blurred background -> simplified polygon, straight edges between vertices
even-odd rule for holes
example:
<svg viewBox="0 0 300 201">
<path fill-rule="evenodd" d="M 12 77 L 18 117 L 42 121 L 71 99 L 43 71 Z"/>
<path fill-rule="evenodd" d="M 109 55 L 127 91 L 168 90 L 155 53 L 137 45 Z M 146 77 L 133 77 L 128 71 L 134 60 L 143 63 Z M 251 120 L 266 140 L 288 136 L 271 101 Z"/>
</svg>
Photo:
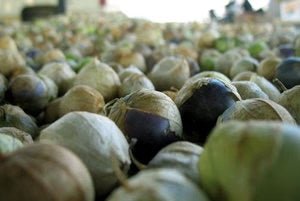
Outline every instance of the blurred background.
<svg viewBox="0 0 300 201">
<path fill-rule="evenodd" d="M 83 1 L 73 0 L 65 0 L 66 12 L 100 12 L 101 10 L 112 11 L 121 11 L 129 17 L 145 18 L 157 22 L 177 22 L 200 21 L 205 21 L 210 20 L 212 14 L 219 19 L 225 18 L 228 11 L 227 9 L 234 9 L 235 14 L 239 14 L 243 12 L 243 0 L 229 1 L 231 0 L 210 0 L 205 2 L 197 0 L 126 0 L 87 0 Z M 300 19 L 300 0 L 251 0 L 250 2 L 253 11 L 263 12 L 273 18 L 279 18 L 282 20 L 293 21 Z M 23 8 L 27 6 L 54 6 L 58 4 L 58 0 L 0 0 L 0 17 L 20 17 Z M 235 6 L 231 8 L 227 7 L 231 2 L 235 2 Z M 209 12 L 213 10 L 213 14 Z"/>
</svg>

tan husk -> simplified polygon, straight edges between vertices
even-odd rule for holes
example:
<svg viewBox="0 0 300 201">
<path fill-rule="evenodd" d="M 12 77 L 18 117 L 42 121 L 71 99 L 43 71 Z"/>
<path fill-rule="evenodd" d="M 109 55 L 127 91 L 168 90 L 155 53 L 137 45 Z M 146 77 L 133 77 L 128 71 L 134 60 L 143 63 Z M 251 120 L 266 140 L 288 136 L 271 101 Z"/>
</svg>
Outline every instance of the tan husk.
<svg viewBox="0 0 300 201">
<path fill-rule="evenodd" d="M 299 126 L 300 124 L 300 86 L 298 85 L 288 90 L 283 92 L 280 97 L 278 101 L 278 103 L 286 108 L 294 118 Z"/>
<path fill-rule="evenodd" d="M 56 145 L 34 143 L 36 144 L 29 145 L 5 157 L 0 164 L 0 200 L 13 201 L 17 201 L 21 200 L 26 201 L 71 201 L 94 201 L 94 190 L 92 181 L 89 173 L 84 164 L 80 161 L 78 157 L 68 150 Z"/>
<path fill-rule="evenodd" d="M 182 133 L 182 123 L 179 111 L 174 102 L 166 95 L 161 92 L 145 89 L 143 89 L 132 93 L 122 98 L 114 100 L 112 104 L 108 103 L 108 104 L 104 109 L 105 114 L 116 123 L 121 130 L 125 133 L 125 127 L 124 129 L 125 119 L 125 115 L 128 109 L 139 109 L 149 113 L 154 114 L 169 120 L 170 126 L 170 130 L 174 132 L 176 136 L 180 136 Z"/>
<path fill-rule="evenodd" d="M 25 61 L 22 56 L 18 52 L 14 52 L 10 50 L 1 50 L 0 48 L 0 62 L 1 64 L 0 73 L 7 77 L 11 75 L 11 74 L 15 69 L 24 67 L 25 65 Z"/>
<path fill-rule="evenodd" d="M 124 79 L 119 89 L 119 97 L 122 97 L 127 95 L 135 91 L 142 89 L 146 89 L 153 90 L 155 89 L 154 86 L 150 80 L 144 75 L 132 74 Z"/>
<path fill-rule="evenodd" d="M 0 133 L 0 154 L 6 154 L 14 151 L 22 147 L 23 146 L 22 142 L 18 139 L 12 136 Z"/>
<path fill-rule="evenodd" d="M 149 78 L 153 83 L 156 89 L 160 91 L 167 90 L 168 90 L 172 87 L 178 88 L 179 90 L 190 76 L 190 71 L 189 66 L 186 60 L 187 59 L 182 58 L 170 57 L 165 57 L 156 64 L 148 75 Z"/>
<path fill-rule="evenodd" d="M 3 134 L 11 136 L 16 138 L 22 142 L 24 144 L 29 144 L 33 143 L 33 139 L 32 139 L 31 135 L 21 130 L 14 127 L 1 127 L 0 129 L 0 133 Z"/>
<path fill-rule="evenodd" d="M 59 62 L 52 62 L 43 66 L 41 70 L 38 73 L 38 74 L 46 76 L 53 80 L 57 86 L 60 94 L 64 94 L 70 87 L 72 83 L 72 80 L 75 78 L 76 74 L 67 63 Z"/>
<path fill-rule="evenodd" d="M 196 79 L 190 82 L 186 82 L 182 88 L 181 88 L 177 94 L 175 101 L 175 102 L 177 106 L 182 104 L 186 102 L 194 93 L 194 91 L 200 88 L 201 88 L 201 86 L 209 84 L 210 81 L 216 78 L 203 77 L 205 78 L 202 78 Z M 218 79 L 216 80 L 218 80 L 224 84 L 224 86 L 230 89 L 231 93 L 233 93 L 237 100 L 241 100 L 241 98 L 236 88 L 231 84 L 222 80 Z"/>
<path fill-rule="evenodd" d="M 239 101 L 234 105 L 226 110 L 218 119 L 218 123 L 220 123 L 231 120 L 241 120 L 245 121 L 252 120 L 266 120 L 281 121 L 286 123 L 295 124 L 295 121 L 288 111 L 282 106 L 278 104 L 271 100 L 269 100 L 258 98 L 254 98 L 256 99 L 251 99 Z"/>
<path fill-rule="evenodd" d="M 254 82 L 248 81 L 235 81 L 231 83 L 237 88 L 238 93 L 240 94 L 242 99 L 245 100 L 245 99 L 258 98 L 269 99 L 268 95 L 262 91 L 260 87 L 256 84 Z"/>
<path fill-rule="evenodd" d="M 270 99 L 276 102 L 278 101 L 280 94 L 279 90 L 269 81 L 266 78 L 256 75 L 257 74 L 253 74 L 250 78 L 250 82 L 251 81 L 257 84 L 262 90 L 263 91 L 268 95 Z"/>
<path fill-rule="evenodd" d="M 85 111 L 93 113 L 98 113 L 101 111 L 105 104 L 103 96 L 95 89 L 91 87 L 84 85 L 77 85 L 73 87 L 62 97 L 62 98 L 59 105 L 59 117 L 60 117 L 70 112 L 75 111 Z"/>
<path fill-rule="evenodd" d="M 104 195 L 110 192 L 117 184 L 117 178 L 114 172 L 111 161 L 112 155 L 110 154 L 114 153 L 114 155 L 120 163 L 121 169 L 125 172 L 129 169 L 130 161 L 128 150 L 129 146 L 123 134 L 113 121 L 104 116 L 87 112 L 72 112 L 65 115 L 46 128 L 42 130 L 39 140 L 43 142 L 50 142 L 58 144 L 68 148 L 80 157 L 91 173 L 95 185 L 96 193 L 99 195 Z"/>
<path fill-rule="evenodd" d="M 161 169 L 147 170 L 142 171 L 133 177 L 128 180 L 131 190 L 123 187 L 120 187 L 114 191 L 112 193 L 106 200 L 107 201 L 146 201 L 204 201 L 208 200 L 203 192 L 197 186 L 184 176 L 178 171 L 174 169 L 160 168 Z"/>
<path fill-rule="evenodd" d="M 87 85 L 94 88 L 100 92 L 106 101 L 112 100 L 112 99 L 117 97 L 118 95 L 118 89 L 120 85 L 120 81 L 118 76 L 114 70 L 109 66 L 107 64 L 103 63 L 96 59 L 95 58 L 92 62 L 83 67 L 77 75 L 74 81 L 74 85 Z"/>
</svg>

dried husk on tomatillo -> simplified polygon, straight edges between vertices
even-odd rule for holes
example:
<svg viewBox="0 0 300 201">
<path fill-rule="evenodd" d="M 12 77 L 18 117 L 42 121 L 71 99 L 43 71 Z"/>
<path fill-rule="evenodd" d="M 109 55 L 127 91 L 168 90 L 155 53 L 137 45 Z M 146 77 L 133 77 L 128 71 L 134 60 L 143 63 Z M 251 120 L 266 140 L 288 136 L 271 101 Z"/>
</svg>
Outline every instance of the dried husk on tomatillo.
<svg viewBox="0 0 300 201">
<path fill-rule="evenodd" d="M 22 56 L 19 52 L 15 52 L 10 50 L 4 50 L 0 49 L 0 62 L 1 64 L 0 73 L 7 77 L 9 77 L 14 70 L 21 67 L 24 67 L 26 63 L 25 62 L 24 58 Z"/>
<path fill-rule="evenodd" d="M 268 57 L 261 61 L 257 69 L 257 74 L 264 77 L 269 80 L 272 81 L 276 76 L 276 69 L 279 64 L 280 64 L 281 60 L 279 57 Z"/>
<path fill-rule="evenodd" d="M 230 50 L 219 56 L 216 62 L 214 70 L 215 70 L 222 73 L 227 76 L 230 77 L 230 73 L 231 69 L 235 62 L 243 58 L 240 53 L 234 50 L 230 51 Z"/>
<path fill-rule="evenodd" d="M 107 64 L 103 63 L 96 59 L 94 59 L 94 60 L 82 68 L 79 72 L 75 78 L 74 83 L 74 85 L 87 85 L 94 88 L 100 92 L 106 101 L 108 101 L 117 97 L 118 95 L 118 89 L 120 85 L 120 81 L 118 76 L 114 70 L 109 66 Z"/>
<path fill-rule="evenodd" d="M 32 139 L 31 135 L 21 130 L 14 127 L 0 127 L 0 133 L 6 135 L 11 136 L 18 139 L 19 140 L 24 144 L 29 144 L 33 143 L 33 139 Z"/>
<path fill-rule="evenodd" d="M 191 82 L 187 82 L 178 92 L 176 97 L 175 102 L 180 112 L 183 124 L 184 136 L 185 139 L 196 143 L 204 143 L 208 134 L 215 125 L 218 117 L 223 113 L 226 109 L 235 104 L 235 102 L 241 99 L 235 87 L 231 84 L 218 79 L 212 78 L 201 78 Z"/>
<path fill-rule="evenodd" d="M 232 81 L 249 81 L 252 75 L 255 75 L 256 73 L 248 71 L 244 71 L 246 72 L 242 72 L 238 74 L 233 78 L 232 77 Z"/>
<path fill-rule="evenodd" d="M 119 163 L 119 167 L 125 172 L 129 169 L 130 161 L 128 150 L 129 146 L 123 134 L 115 124 L 115 123 L 106 117 L 97 114 L 86 112 L 72 112 L 65 115 L 41 131 L 41 134 L 39 140 L 43 142 L 52 142 L 63 146 L 74 152 L 84 162 L 91 174 L 95 185 L 96 193 L 99 195 L 104 195 L 110 192 L 117 184 L 117 177 L 115 174 L 113 169 L 112 158 L 116 159 Z"/>
<path fill-rule="evenodd" d="M 119 97 L 122 97 L 127 95 L 133 92 L 138 90 L 145 89 L 153 90 L 155 89 L 153 83 L 144 75 L 132 74 L 124 79 L 122 82 L 121 86 L 119 88 Z"/>
<path fill-rule="evenodd" d="M 70 112 L 75 111 L 84 111 L 94 113 L 98 113 L 101 111 L 105 104 L 103 96 L 95 89 L 85 85 L 77 85 L 68 90 L 68 91 L 62 98 L 59 105 L 59 115 L 60 117 Z"/>
<path fill-rule="evenodd" d="M 60 118 L 60 103 L 62 99 L 62 97 L 58 98 L 56 98 L 56 99 L 50 102 L 44 110 L 43 119 L 44 123 L 51 123 Z"/>
<path fill-rule="evenodd" d="M 300 200 L 299 188 L 300 182 L 300 176 L 298 173 L 300 166 L 299 160 L 300 156 L 300 130 L 298 126 L 278 122 L 262 121 L 247 121 L 245 122 L 231 121 L 220 125 L 214 129 L 207 142 L 201 155 L 199 162 L 199 172 L 202 186 L 212 200 L 248 201 L 252 200 L 259 201 L 267 201 Z"/>
<path fill-rule="evenodd" d="M 0 161 L 0 200 L 11 201 L 41 201 L 94 201 L 94 189 L 90 174 L 80 159 L 74 154 L 65 148 L 55 145 L 35 143 L 36 144 L 29 145 L 1 158 Z"/>
<path fill-rule="evenodd" d="M 238 60 L 235 62 L 234 63 L 230 69 L 230 76 L 231 78 L 235 77 L 239 73 L 247 71 L 256 72 L 258 65 L 259 67 L 259 62 L 255 59 L 251 57 L 245 57 Z"/>
<path fill-rule="evenodd" d="M 280 94 L 279 90 L 269 81 L 265 78 L 261 76 L 256 75 L 258 74 L 254 74 L 250 77 L 250 81 L 254 82 L 255 83 L 268 95 L 270 99 L 276 102 L 278 101 Z"/>
<path fill-rule="evenodd" d="M 153 83 L 156 89 L 157 90 L 161 91 L 165 90 L 169 90 L 172 87 L 179 89 L 181 88 L 186 81 L 190 76 L 190 71 L 189 66 L 185 58 L 177 57 L 169 56 L 171 57 L 166 57 L 161 60 L 156 64 L 148 75 L 147 75 L 149 78 Z"/>
<path fill-rule="evenodd" d="M 198 161 L 203 149 L 202 147 L 190 142 L 184 141 L 175 142 L 167 146 L 160 150 L 154 158 L 148 163 L 147 169 L 160 168 L 174 168 L 182 173 L 191 180 L 200 185 L 200 180 L 198 172 Z"/>
<path fill-rule="evenodd" d="M 41 112 L 47 105 L 47 104 L 57 96 L 57 87 L 51 79 L 47 77 L 34 75 L 19 75 L 10 81 L 7 92 L 7 99 L 13 103 L 20 106 L 25 111 L 31 114 L 35 115 Z"/>
<path fill-rule="evenodd" d="M 132 74 L 143 75 L 145 74 L 136 67 L 134 66 L 130 66 L 127 68 L 125 68 L 118 73 L 118 75 L 120 79 L 121 82 L 126 78 L 129 76 L 134 75 Z"/>
<path fill-rule="evenodd" d="M 34 138 L 37 137 L 38 133 L 38 128 L 33 118 L 26 114 L 20 107 L 7 104 L 0 106 L 0 127 L 14 127 L 19 129 L 31 135 L 33 139 Z"/>
<path fill-rule="evenodd" d="M 286 108 L 294 118 L 299 125 L 300 125 L 300 86 L 298 85 L 299 86 L 295 86 L 292 88 L 283 92 L 279 98 L 278 103 Z"/>
<path fill-rule="evenodd" d="M 228 77 L 221 73 L 216 71 L 203 71 L 193 76 L 186 81 L 188 82 L 192 82 L 198 79 L 203 78 L 214 78 L 219 79 L 226 82 L 231 83 L 230 79 Z"/>
<path fill-rule="evenodd" d="M 0 39 L 0 49 L 5 50 L 3 49 L 12 51 L 16 52 L 18 51 L 17 46 L 14 40 L 9 36 L 1 36 Z"/>
<path fill-rule="evenodd" d="M 281 121 L 286 123 L 295 124 L 295 121 L 289 112 L 282 106 L 278 104 L 271 100 L 269 100 L 258 98 L 254 98 L 256 99 L 251 99 L 239 101 L 234 105 L 226 110 L 218 119 L 218 123 L 219 123 L 231 120 L 239 120 L 243 121 L 254 120 L 266 120 Z"/>
<path fill-rule="evenodd" d="M 44 65 L 51 62 L 64 61 L 66 60 L 64 53 L 59 49 L 53 49 L 51 50 L 50 50 L 41 55 L 37 60 L 43 65 Z"/>
<path fill-rule="evenodd" d="M 104 111 L 107 116 L 114 121 L 123 132 L 129 141 L 133 139 L 137 140 L 136 144 L 132 147 L 132 152 L 136 159 L 144 163 L 148 163 L 160 149 L 169 144 L 182 138 L 182 124 L 180 114 L 174 102 L 166 95 L 161 92 L 152 90 L 142 89 L 119 99 L 114 100 L 106 105 Z"/>
<path fill-rule="evenodd" d="M 57 86 L 59 91 L 59 94 L 63 94 L 69 89 L 72 84 L 73 79 L 75 78 L 76 74 L 67 63 L 63 62 L 52 62 L 45 65 L 39 70 L 38 74 L 46 76 L 53 80 Z"/>
<path fill-rule="evenodd" d="M 248 81 L 235 81 L 231 83 L 236 87 L 238 92 L 243 100 L 255 98 L 269 99 L 268 95 L 262 91 L 260 87 L 256 84 L 254 82 Z"/>
<path fill-rule="evenodd" d="M 8 135 L 2 134 L 0 131 L 0 154 L 4 154 L 7 153 L 12 152 L 22 147 L 23 145 L 21 141 L 14 137 Z"/>
<path fill-rule="evenodd" d="M 174 169 L 160 168 L 162 169 L 146 170 L 140 172 L 140 173 L 129 179 L 126 186 L 120 187 L 111 193 L 111 195 L 105 201 L 142 201 L 184 201 L 208 201 L 205 195 L 200 188 L 184 176 L 178 171 Z"/>
<path fill-rule="evenodd" d="M 129 53 L 120 55 L 117 61 L 118 61 L 118 63 L 125 67 L 125 68 L 130 66 L 133 65 L 135 66 L 143 72 L 146 72 L 146 62 L 144 57 L 141 53 L 135 52 L 131 52 Z"/>
</svg>

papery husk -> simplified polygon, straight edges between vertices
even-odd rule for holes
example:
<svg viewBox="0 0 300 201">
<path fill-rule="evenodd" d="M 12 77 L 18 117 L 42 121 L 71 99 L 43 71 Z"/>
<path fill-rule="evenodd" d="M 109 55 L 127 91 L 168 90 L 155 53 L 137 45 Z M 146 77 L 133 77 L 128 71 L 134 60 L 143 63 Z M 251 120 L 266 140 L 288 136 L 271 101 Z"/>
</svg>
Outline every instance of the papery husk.
<svg viewBox="0 0 300 201">
<path fill-rule="evenodd" d="M 70 151 L 57 145 L 35 143 L 24 147 L 9 155 L 5 156 L 5 158 L 1 160 L 0 169 L 0 200 L 13 201 L 17 201 L 21 200 L 26 201 L 37 201 L 41 200 L 46 201 L 94 201 L 94 189 L 90 174 L 87 169 L 78 157 Z"/>
<path fill-rule="evenodd" d="M 48 104 L 44 111 L 43 119 L 45 123 L 51 123 L 58 119 L 59 117 L 60 119 L 60 103 L 62 99 L 62 97 L 58 98 L 48 103 Z"/>
<path fill-rule="evenodd" d="M 197 184 L 200 184 L 200 179 L 198 171 L 198 161 L 203 149 L 202 147 L 193 143 L 186 141 L 182 141 L 178 142 L 175 142 L 167 146 L 160 150 L 154 158 L 148 163 L 147 169 L 160 168 L 174 168 L 182 173 L 191 180 Z"/>
<path fill-rule="evenodd" d="M 107 103 L 104 109 L 104 113 L 117 124 L 127 138 L 129 142 L 136 141 L 131 148 L 134 157 L 140 162 L 145 164 L 149 162 L 160 149 L 171 143 L 182 139 L 182 124 L 179 111 L 174 102 L 166 95 L 158 91 L 146 89 L 141 89 L 143 90 L 136 91 L 126 96 Z"/>
<path fill-rule="evenodd" d="M 66 58 L 65 57 L 64 53 L 59 49 L 53 49 L 46 52 L 46 53 L 41 56 L 41 58 L 39 58 L 40 62 L 44 65 L 51 62 L 64 61 L 65 61 Z"/>
<path fill-rule="evenodd" d="M 12 152 L 22 147 L 23 146 L 22 142 L 18 139 L 12 136 L 3 134 L 0 131 L 0 154 L 6 154 L 10 152 Z"/>
<path fill-rule="evenodd" d="M 245 57 L 239 60 L 234 63 L 230 70 L 230 77 L 232 78 L 239 74 L 239 73 L 247 71 L 256 72 L 258 65 L 259 67 L 259 63 L 256 59 L 249 57 Z"/>
<path fill-rule="evenodd" d="M 145 74 L 141 71 L 140 70 L 140 69 L 134 66 L 130 66 L 127 68 L 125 68 L 118 73 L 118 75 L 120 79 L 121 82 L 123 82 L 123 80 L 129 76 L 133 75 L 131 74 L 143 75 Z"/>
<path fill-rule="evenodd" d="M 260 87 L 255 83 L 250 81 L 235 81 L 231 83 L 236 87 L 238 92 L 243 100 L 255 98 L 269 99 L 268 95 L 262 91 Z"/>
<path fill-rule="evenodd" d="M 120 187 L 114 191 L 112 193 L 105 201 L 141 201 L 139 200 L 148 201 L 183 201 L 181 200 L 190 201 L 207 201 L 206 195 L 193 183 L 184 176 L 178 171 L 173 169 L 161 168 L 162 169 L 145 170 L 136 175 L 128 180 L 128 185 L 130 189 L 124 187 Z"/>
<path fill-rule="evenodd" d="M 201 179 L 201 186 L 213 200 L 250 201 L 248 200 L 265 201 L 270 200 L 274 201 L 291 200 L 296 200 L 300 199 L 299 188 L 300 177 L 297 173 L 300 167 L 299 159 L 300 155 L 300 148 L 299 144 L 300 138 L 300 129 L 296 126 L 279 122 L 265 121 L 248 121 L 244 122 L 236 121 L 231 121 L 220 125 L 213 131 L 204 148 L 199 161 L 199 171 Z"/>
<path fill-rule="evenodd" d="M 130 163 L 129 153 L 128 152 L 129 146 L 123 134 L 115 124 L 113 121 L 104 116 L 87 112 L 72 112 L 65 115 L 46 128 L 42 130 L 39 140 L 43 142 L 50 142 L 64 146 L 74 152 L 84 162 L 91 174 L 94 182 L 97 195 L 104 195 L 110 192 L 117 184 L 117 178 L 114 173 L 111 161 L 113 154 L 120 163 L 120 168 L 125 172 L 128 170 Z"/>
<path fill-rule="evenodd" d="M 173 87 L 179 89 L 181 88 L 186 81 L 190 76 L 190 71 L 189 66 L 186 60 L 187 59 L 182 58 L 170 57 L 165 57 L 157 63 L 148 75 L 149 78 L 153 83 L 156 89 L 160 91 L 167 90 L 168 90 Z"/>
<path fill-rule="evenodd" d="M 231 120 L 239 120 L 244 121 L 255 120 L 259 120 L 280 121 L 285 123 L 294 124 L 295 124 L 295 121 L 289 112 L 282 106 L 278 104 L 271 100 L 269 100 L 258 98 L 254 98 L 256 99 L 251 99 L 239 101 L 234 105 L 226 110 L 218 119 L 218 123 L 220 123 Z"/>
<path fill-rule="evenodd" d="M 299 126 L 300 124 L 300 86 L 294 86 L 294 87 L 290 89 L 285 91 L 281 94 L 279 98 L 278 103 L 286 108 L 294 118 Z"/>
<path fill-rule="evenodd" d="M 0 38 L 0 49 L 4 50 L 8 50 L 14 52 L 18 52 L 18 49 L 16 44 L 14 40 L 15 39 L 13 39 L 9 36 L 3 36 L 1 37 Z"/>
<path fill-rule="evenodd" d="M 224 84 L 226 88 L 230 89 L 236 98 L 237 100 L 241 100 L 241 98 L 236 88 L 231 84 L 220 79 L 213 78 L 207 77 L 203 77 L 205 78 L 196 79 L 190 82 L 187 82 L 180 90 L 177 95 L 176 101 L 175 102 L 177 106 L 181 105 L 182 104 L 193 95 L 194 91 L 204 85 L 206 85 L 213 79 L 218 80 Z"/>
<path fill-rule="evenodd" d="M 106 101 L 112 100 L 118 96 L 118 89 L 120 85 L 120 81 L 118 76 L 114 70 L 109 66 L 107 64 L 103 63 L 96 59 L 93 60 L 93 61 L 82 68 L 82 69 L 77 75 L 74 81 L 74 86 L 77 85 L 87 85 L 94 88 L 100 92 Z"/>
<path fill-rule="evenodd" d="M 115 122 L 125 135 L 127 134 L 124 123 L 125 118 L 127 110 L 134 109 L 140 110 L 145 112 L 159 116 L 169 120 L 170 126 L 170 130 L 174 132 L 174 135 L 181 136 L 182 131 L 182 127 L 181 118 L 178 110 L 176 106 L 172 100 L 166 95 L 160 92 L 146 89 L 141 90 L 137 91 L 119 99 L 114 100 L 111 104 L 107 104 L 104 110 L 106 115 Z"/>
<path fill-rule="evenodd" d="M 199 62 L 201 66 L 202 69 L 206 71 L 211 71 L 215 70 L 216 64 L 219 58 L 222 54 L 216 50 L 214 49 L 207 49 L 203 51 L 203 52 L 199 58 Z"/>
<path fill-rule="evenodd" d="M 146 68 L 145 57 L 144 59 L 143 55 L 137 52 L 132 52 L 128 54 L 123 54 L 117 59 L 120 64 L 126 68 L 127 67 L 131 66 L 131 65 L 135 66 L 141 70 L 142 72 L 146 72 L 147 69 Z"/>
<path fill-rule="evenodd" d="M 214 78 L 219 79 L 225 82 L 230 83 L 231 83 L 231 80 L 225 75 L 219 72 L 215 71 L 203 71 L 199 73 L 188 79 L 187 82 L 192 82 L 198 79 L 203 78 Z"/>
<path fill-rule="evenodd" d="M 227 76 L 230 77 L 230 73 L 231 69 L 235 62 L 243 58 L 238 52 L 234 51 L 228 51 L 218 57 L 217 62 L 216 60 L 215 70 L 222 73 Z"/>
<path fill-rule="evenodd" d="M 38 113 L 47 106 L 47 104 L 57 96 L 57 88 L 53 81 L 46 77 L 33 75 L 28 75 L 20 75 L 11 80 L 9 84 L 7 96 L 8 100 L 15 104 L 20 105 L 24 111 L 28 112 L 32 114 L 36 114 Z"/>
<path fill-rule="evenodd" d="M 271 58 L 266 58 L 260 62 L 260 63 L 257 69 L 257 74 L 264 77 L 269 80 L 272 81 L 276 76 L 276 69 L 279 64 L 280 64 L 281 60 L 280 58 L 276 57 L 269 57 Z"/>
<path fill-rule="evenodd" d="M 103 108 L 105 104 L 103 96 L 95 89 L 91 87 L 84 85 L 77 85 L 68 90 L 68 91 L 62 98 L 59 105 L 59 115 L 60 117 L 70 112 L 77 111 L 84 111 L 94 113 L 99 113 Z"/>
<path fill-rule="evenodd" d="M 255 74 L 254 74 L 250 77 L 250 81 L 254 82 L 255 83 L 268 95 L 270 99 L 276 102 L 278 101 L 280 94 L 279 90 L 269 81 L 265 78 L 257 75 Z"/>
<path fill-rule="evenodd" d="M 14 127 L 23 131 L 30 134 L 33 138 L 37 137 L 38 133 L 38 128 L 33 118 L 26 114 L 20 107 L 7 104 L 0 106 L 0 115 L 1 119 L 0 123 L 0 127 Z"/>
<path fill-rule="evenodd" d="M 14 127 L 0 127 L 0 133 L 6 135 L 11 136 L 18 139 L 19 140 L 25 145 L 25 144 L 29 144 L 33 143 L 33 139 L 32 139 L 31 135 L 21 130 Z"/>
<path fill-rule="evenodd" d="M 22 67 L 14 69 L 11 74 L 10 79 L 10 80 L 20 75 L 28 74 L 29 75 L 36 75 L 35 71 L 30 67 L 24 66 L 26 67 Z"/>
<path fill-rule="evenodd" d="M 53 80 L 57 86 L 59 91 L 59 94 L 63 94 L 69 89 L 72 84 L 73 79 L 75 78 L 76 74 L 67 63 L 63 62 L 52 62 L 45 65 L 39 70 L 38 74 L 46 76 Z"/>
<path fill-rule="evenodd" d="M 155 90 L 155 88 L 152 82 L 144 75 L 132 74 L 124 79 L 122 82 L 121 86 L 119 88 L 119 97 L 122 97 L 127 95 L 135 91 L 143 89 Z"/>
<path fill-rule="evenodd" d="M 255 75 L 256 73 L 248 71 L 244 71 L 246 72 L 242 72 L 238 74 L 233 78 L 232 77 L 232 81 L 249 81 L 252 75 Z"/>
<path fill-rule="evenodd" d="M 18 52 L 14 52 L 9 50 L 0 50 L 0 62 L 1 64 L 0 73 L 7 77 L 9 77 L 14 70 L 18 68 L 24 67 L 26 63 L 25 62 L 24 58 Z"/>
</svg>

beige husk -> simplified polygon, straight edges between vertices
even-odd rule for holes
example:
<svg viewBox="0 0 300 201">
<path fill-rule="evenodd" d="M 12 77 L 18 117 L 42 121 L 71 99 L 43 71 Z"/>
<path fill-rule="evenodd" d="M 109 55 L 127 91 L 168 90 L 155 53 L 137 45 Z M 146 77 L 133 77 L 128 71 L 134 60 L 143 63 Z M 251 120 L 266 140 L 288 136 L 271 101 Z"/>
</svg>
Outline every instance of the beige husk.
<svg viewBox="0 0 300 201">
<path fill-rule="evenodd" d="M 27 133 L 14 127 L 1 127 L 0 129 L 0 133 L 3 134 L 11 136 L 16 138 L 22 142 L 24 144 L 29 144 L 33 143 L 33 140 L 30 134 Z"/>
<path fill-rule="evenodd" d="M 300 86 L 298 85 L 299 86 L 294 86 L 294 87 L 288 90 L 283 92 L 280 97 L 278 101 L 278 103 L 286 108 L 294 118 L 298 124 L 299 126 L 300 124 Z"/>
<path fill-rule="evenodd" d="M 132 93 L 122 98 L 114 100 L 113 102 L 106 105 L 104 109 L 105 114 L 116 123 L 121 130 L 125 133 L 124 123 L 125 119 L 125 115 L 128 109 L 132 109 L 130 108 L 141 110 L 149 113 L 154 114 L 169 120 L 170 126 L 170 130 L 174 132 L 176 136 L 181 136 L 182 132 L 182 123 L 179 111 L 174 102 L 166 95 L 161 92 L 145 89 L 143 89 Z"/>
<path fill-rule="evenodd" d="M 24 67 L 25 65 L 25 61 L 22 56 L 18 52 L 14 52 L 10 50 L 4 50 L 0 49 L 0 62 L 1 64 L 0 73 L 4 75 L 5 76 L 10 76 L 10 75 L 15 69 Z"/>
<path fill-rule="evenodd" d="M 18 139 L 12 136 L 0 133 L 0 154 L 7 154 L 16 150 L 22 147 L 23 146 L 22 142 Z"/>
<path fill-rule="evenodd" d="M 109 66 L 107 64 L 103 63 L 96 59 L 95 58 L 92 62 L 83 67 L 77 75 L 74 81 L 74 85 L 87 85 L 94 88 L 100 92 L 106 101 L 112 100 L 118 96 L 118 89 L 120 85 L 120 81 L 118 76 L 114 70 Z"/>
<path fill-rule="evenodd" d="M 96 191 L 98 195 L 104 195 L 110 192 L 117 183 L 117 178 L 114 172 L 111 161 L 111 152 L 113 152 L 120 164 L 121 169 L 125 172 L 129 169 L 130 161 L 128 150 L 129 146 L 123 134 L 115 124 L 113 121 L 104 116 L 86 112 L 72 112 L 65 115 L 53 123 L 42 131 L 39 140 L 43 142 L 52 142 L 66 147 L 75 153 L 82 160 L 89 170 L 92 176 L 95 186 Z"/>
<path fill-rule="evenodd" d="M 150 80 L 144 75 L 132 74 L 124 79 L 119 89 L 119 97 L 122 97 L 127 95 L 135 91 L 142 89 L 146 89 L 153 90 L 155 89 L 154 86 Z"/>
<path fill-rule="evenodd" d="M 258 98 L 269 99 L 268 95 L 262 91 L 260 87 L 256 84 L 254 82 L 248 81 L 235 81 L 231 83 L 236 87 L 238 92 L 243 100 L 248 99 L 254 98 Z"/>
<path fill-rule="evenodd" d="M 41 70 L 38 73 L 38 74 L 46 76 L 53 80 L 57 86 L 59 90 L 60 94 L 63 94 L 69 89 L 73 79 L 75 78 L 76 74 L 67 63 L 57 62 L 52 62 L 43 66 Z"/>
<path fill-rule="evenodd" d="M 184 86 L 178 91 L 175 101 L 176 105 L 179 106 L 185 103 L 194 93 L 194 91 L 200 88 L 204 85 L 208 85 L 211 80 L 215 79 L 216 78 L 200 78 L 190 82 L 186 82 Z M 219 79 L 217 79 L 215 80 L 219 80 L 222 84 L 223 83 L 226 88 L 230 89 L 231 93 L 235 96 L 237 100 L 241 100 L 241 98 L 237 91 L 237 89 L 231 84 Z"/>
<path fill-rule="evenodd" d="M 73 87 L 62 97 L 62 98 L 59 105 L 59 115 L 60 117 L 70 112 L 75 111 L 84 111 L 93 113 L 97 113 L 101 111 L 105 104 L 103 96 L 95 89 L 85 85 L 77 85 Z"/>
<path fill-rule="evenodd" d="M 190 76 L 190 71 L 188 63 L 184 58 L 169 57 L 165 57 L 156 64 L 148 75 L 149 78 L 153 83 L 156 89 L 160 91 L 168 90 L 172 87 L 178 88 L 179 90 Z"/>
<path fill-rule="evenodd" d="M 11 154 L 6 156 L 0 163 L 0 200 L 11 201 L 18 201 L 22 200 L 27 201 L 71 201 L 94 201 L 94 189 L 90 174 L 80 159 L 68 150 L 56 145 L 35 143 L 31 145 L 26 146 Z"/>
<path fill-rule="evenodd" d="M 258 98 L 254 98 L 256 99 L 250 99 L 236 102 L 236 104 L 231 107 L 224 112 L 218 119 L 218 123 L 220 123 L 231 120 L 241 120 L 245 121 L 252 120 L 266 120 L 281 121 L 286 123 L 295 124 L 295 121 L 288 111 L 282 106 L 278 104 L 271 100 L 269 100 Z"/>
</svg>

